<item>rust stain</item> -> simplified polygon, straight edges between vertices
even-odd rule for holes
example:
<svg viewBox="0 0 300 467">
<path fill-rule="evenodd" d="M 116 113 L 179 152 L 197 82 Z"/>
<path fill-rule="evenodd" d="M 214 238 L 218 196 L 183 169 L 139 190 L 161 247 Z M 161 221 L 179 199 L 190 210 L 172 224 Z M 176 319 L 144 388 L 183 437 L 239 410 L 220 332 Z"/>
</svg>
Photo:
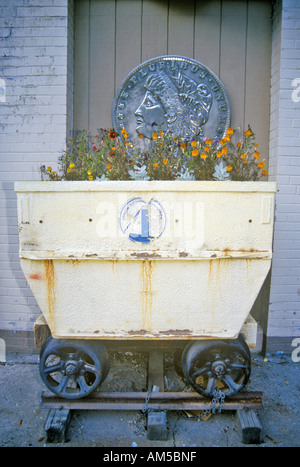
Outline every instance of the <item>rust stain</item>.
<svg viewBox="0 0 300 467">
<path fill-rule="evenodd" d="M 180 336 L 191 335 L 192 333 L 192 331 L 188 329 L 178 330 L 179 329 L 174 330 L 170 329 L 171 330 L 161 331 L 160 330 L 160 334 L 169 335 Z"/>
<path fill-rule="evenodd" d="M 42 274 L 40 273 L 32 273 L 34 274 L 30 274 L 28 277 L 28 279 L 37 280 L 43 280 L 44 278 Z"/>
<path fill-rule="evenodd" d="M 128 335 L 143 335 L 147 334 L 147 331 L 144 329 L 140 329 L 142 330 L 134 330 L 128 331 Z"/>
<path fill-rule="evenodd" d="M 113 260 L 111 261 L 112 267 L 112 272 L 115 279 L 115 265 L 117 261 L 118 260 Z"/>
<path fill-rule="evenodd" d="M 185 257 L 189 256 L 188 255 L 188 253 L 183 251 L 184 252 L 179 252 L 179 256 L 180 258 Z"/>
<path fill-rule="evenodd" d="M 130 256 L 141 259 L 146 259 L 159 258 L 162 256 L 159 254 L 154 252 L 152 253 L 143 252 L 137 253 L 139 252 L 135 252 L 130 254 L 132 255 Z"/>
<path fill-rule="evenodd" d="M 151 322 L 152 300 L 152 281 L 153 265 L 151 260 L 145 260 L 141 262 L 142 272 L 142 317 L 143 329 L 151 329 Z"/>
<path fill-rule="evenodd" d="M 53 260 L 44 260 L 44 264 L 46 281 L 46 285 L 47 299 L 49 318 L 52 323 L 53 321 L 53 317 L 55 301 L 55 292 L 56 278 Z"/>
</svg>

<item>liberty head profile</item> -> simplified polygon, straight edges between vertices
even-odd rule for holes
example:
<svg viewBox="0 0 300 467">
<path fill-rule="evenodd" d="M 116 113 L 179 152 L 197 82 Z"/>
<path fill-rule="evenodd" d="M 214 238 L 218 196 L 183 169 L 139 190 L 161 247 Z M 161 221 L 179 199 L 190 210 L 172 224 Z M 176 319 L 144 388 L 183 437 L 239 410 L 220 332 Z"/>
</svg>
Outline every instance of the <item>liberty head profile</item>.
<svg viewBox="0 0 300 467">
<path fill-rule="evenodd" d="M 203 131 L 201 127 L 208 121 L 210 111 L 212 104 L 212 95 L 208 86 L 204 83 L 198 84 L 190 78 L 182 74 L 180 71 L 172 76 L 168 75 L 163 71 L 150 74 L 147 78 L 144 85 L 146 91 L 142 101 L 135 113 L 137 120 L 137 125 L 136 129 L 137 133 L 148 138 L 152 138 L 153 122 L 164 130 L 170 131 L 172 134 L 186 138 L 191 138 L 195 136 L 203 136 Z"/>
</svg>

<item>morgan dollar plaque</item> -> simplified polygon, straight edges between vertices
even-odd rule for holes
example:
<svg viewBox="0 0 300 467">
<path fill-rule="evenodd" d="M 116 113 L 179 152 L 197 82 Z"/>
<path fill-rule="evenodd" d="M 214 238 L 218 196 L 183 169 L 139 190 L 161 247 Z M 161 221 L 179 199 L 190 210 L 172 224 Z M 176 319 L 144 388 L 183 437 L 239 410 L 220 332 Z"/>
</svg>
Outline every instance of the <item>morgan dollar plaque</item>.
<svg viewBox="0 0 300 467">
<path fill-rule="evenodd" d="M 129 140 L 141 149 L 147 147 L 152 136 L 152 131 L 160 128 L 165 131 L 169 130 L 175 135 L 190 139 L 196 136 L 200 136 L 219 139 L 225 136 L 226 131 L 230 124 L 230 105 L 226 90 L 217 76 L 207 67 L 194 59 L 178 56 L 161 56 L 146 61 L 131 71 L 121 84 L 114 99 L 112 111 L 112 121 L 114 129 L 118 132 L 125 128 L 129 136 Z"/>
</svg>

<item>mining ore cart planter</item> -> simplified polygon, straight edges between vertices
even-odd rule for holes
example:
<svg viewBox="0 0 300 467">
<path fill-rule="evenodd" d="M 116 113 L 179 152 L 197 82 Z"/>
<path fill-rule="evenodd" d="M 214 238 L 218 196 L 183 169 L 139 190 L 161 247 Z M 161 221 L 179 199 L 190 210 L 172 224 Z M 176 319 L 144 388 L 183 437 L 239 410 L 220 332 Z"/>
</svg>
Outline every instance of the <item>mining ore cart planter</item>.
<svg viewBox="0 0 300 467">
<path fill-rule="evenodd" d="M 220 386 L 229 408 L 241 408 L 243 396 L 238 393 L 246 386 L 251 370 L 250 348 L 256 344 L 256 324 L 249 313 L 271 267 L 275 182 L 126 181 L 48 182 L 15 182 L 18 199 L 18 214 L 21 267 L 40 308 L 50 334 L 41 347 L 40 372 L 45 385 L 55 394 L 43 402 L 50 407 L 64 403 L 66 407 L 112 408 L 110 394 L 103 394 L 102 402 L 92 393 L 103 381 L 109 372 L 109 358 L 106 348 L 108 343 L 141 342 L 154 344 L 184 342 L 181 360 L 182 371 L 187 381 L 194 389 L 190 408 L 206 407 Z M 160 410 L 180 409 L 180 400 L 187 396 L 163 393 L 162 383 L 154 384 L 155 376 L 150 385 L 151 397 L 149 408 Z M 130 394 L 128 407 L 142 409 L 145 404 L 145 394 Z M 152 368 L 159 373 L 157 361 Z"/>
</svg>

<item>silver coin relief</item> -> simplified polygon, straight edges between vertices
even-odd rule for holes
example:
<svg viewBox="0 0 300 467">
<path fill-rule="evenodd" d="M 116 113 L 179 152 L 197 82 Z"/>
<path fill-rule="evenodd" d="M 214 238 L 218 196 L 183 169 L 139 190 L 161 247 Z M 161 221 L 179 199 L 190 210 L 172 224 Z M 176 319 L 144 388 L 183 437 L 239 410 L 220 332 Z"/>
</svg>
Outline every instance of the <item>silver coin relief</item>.
<svg viewBox="0 0 300 467">
<path fill-rule="evenodd" d="M 130 141 L 135 143 L 136 147 L 145 148 L 152 137 L 152 131 L 160 128 L 164 131 L 168 130 L 175 135 L 190 139 L 194 137 L 201 136 L 220 139 L 224 136 L 230 124 L 230 104 L 225 88 L 217 76 L 208 68 L 196 60 L 178 56 L 163 56 L 146 61 L 133 70 L 129 74 L 123 81 L 116 94 L 113 105 L 112 120 L 114 129 L 119 132 L 124 128 L 128 132 Z"/>
</svg>

